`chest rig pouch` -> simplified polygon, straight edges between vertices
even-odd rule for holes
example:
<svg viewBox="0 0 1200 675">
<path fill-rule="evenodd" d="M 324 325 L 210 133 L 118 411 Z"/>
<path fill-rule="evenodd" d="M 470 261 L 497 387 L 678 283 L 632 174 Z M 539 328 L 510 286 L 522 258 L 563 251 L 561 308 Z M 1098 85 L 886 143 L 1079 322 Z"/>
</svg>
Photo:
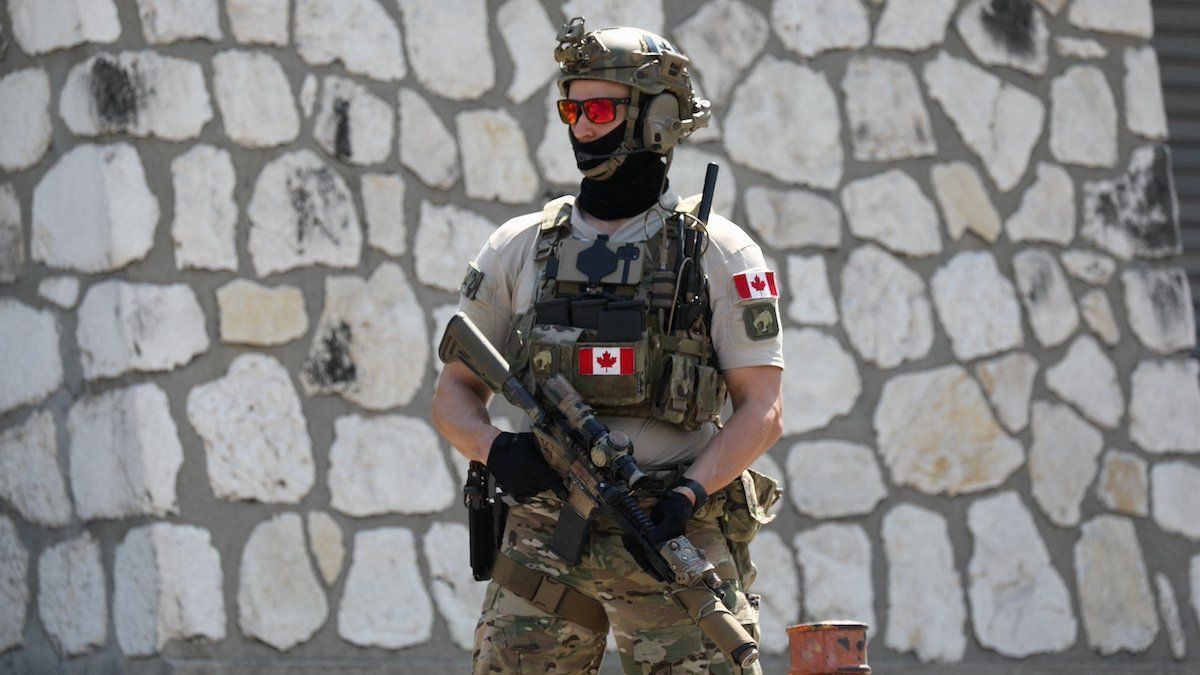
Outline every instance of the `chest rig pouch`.
<svg viewBox="0 0 1200 675">
<path fill-rule="evenodd" d="M 563 197 L 544 207 L 535 256 L 538 280 L 532 309 L 514 317 L 504 351 L 513 370 L 529 386 L 538 386 L 554 374 L 562 373 L 598 413 L 625 416 L 652 417 L 691 431 L 717 419 L 728 395 L 719 371 L 709 331 L 710 317 L 707 280 L 700 260 L 707 238 L 692 213 L 699 198 L 685 200 L 648 241 L 617 244 L 602 235 L 590 242 L 569 237 L 573 197 Z"/>
</svg>

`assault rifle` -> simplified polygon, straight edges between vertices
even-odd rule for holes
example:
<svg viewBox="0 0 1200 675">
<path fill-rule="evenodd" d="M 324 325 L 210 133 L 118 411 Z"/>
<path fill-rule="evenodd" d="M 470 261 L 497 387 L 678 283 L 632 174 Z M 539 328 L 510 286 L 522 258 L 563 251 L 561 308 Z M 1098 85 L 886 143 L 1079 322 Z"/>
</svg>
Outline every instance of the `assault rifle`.
<svg viewBox="0 0 1200 675">
<path fill-rule="evenodd" d="M 666 585 L 678 605 L 734 664 L 747 668 L 759 658 L 758 646 L 722 602 L 722 581 L 704 553 L 682 535 L 658 544 L 654 523 L 632 494 L 632 490 L 645 476 L 634 459 L 632 442 L 622 431 L 610 431 L 562 374 L 553 375 L 532 393 L 510 372 L 508 364 L 465 314 L 458 313 L 450 320 L 439 347 L 439 356 L 446 364 L 460 359 L 490 388 L 527 414 L 541 451 L 550 466 L 564 478 L 558 493 L 563 505 L 549 548 L 570 564 L 579 564 L 588 522 L 594 513 L 602 513 L 614 520 L 629 540 L 636 543 L 653 576 Z"/>
</svg>

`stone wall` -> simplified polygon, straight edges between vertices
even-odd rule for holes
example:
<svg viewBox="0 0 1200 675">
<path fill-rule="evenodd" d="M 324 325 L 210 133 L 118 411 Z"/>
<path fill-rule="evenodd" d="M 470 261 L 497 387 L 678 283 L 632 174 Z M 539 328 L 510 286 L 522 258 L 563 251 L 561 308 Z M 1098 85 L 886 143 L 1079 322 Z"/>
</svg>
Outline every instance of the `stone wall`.
<svg viewBox="0 0 1200 675">
<path fill-rule="evenodd" d="M 388 666 L 463 673 L 483 588 L 469 579 L 464 514 L 456 494 L 464 464 L 428 423 L 439 331 L 452 309 L 465 261 L 495 226 L 577 183 L 564 129 L 550 111 L 555 28 L 568 16 L 638 25 L 671 36 L 692 56 L 716 123 L 677 153 L 671 181 L 680 193 L 698 192 L 706 161 L 722 164 L 716 209 L 753 230 L 786 282 L 786 436 L 760 463 L 787 484 L 777 522 L 756 540 L 766 650 L 779 673 L 787 623 L 849 616 L 872 624 L 872 661 L 883 667 L 1164 668 L 1200 648 L 1200 380 L 1188 287 L 1173 258 L 1181 250 L 1148 0 L 567 0 L 9 0 L 0 24 L 0 647 L 0 671 L 175 669 L 185 672 L 237 671 L 241 665 Z"/>
</svg>

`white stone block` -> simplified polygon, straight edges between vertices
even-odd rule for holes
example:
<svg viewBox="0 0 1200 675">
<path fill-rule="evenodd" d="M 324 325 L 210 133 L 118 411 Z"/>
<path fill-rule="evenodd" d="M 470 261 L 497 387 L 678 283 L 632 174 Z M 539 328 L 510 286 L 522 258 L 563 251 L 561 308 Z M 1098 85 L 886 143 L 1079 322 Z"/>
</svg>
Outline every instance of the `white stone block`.
<svg viewBox="0 0 1200 675">
<path fill-rule="evenodd" d="M 958 241 L 968 229 L 989 243 L 995 243 L 1001 231 L 1000 217 L 977 170 L 967 162 L 957 161 L 933 166 L 930 174 L 935 194 L 951 240 Z"/>
<path fill-rule="evenodd" d="M 79 307 L 76 335 L 84 377 L 89 380 L 118 377 L 129 372 L 158 372 L 169 371 L 188 363 L 197 355 L 207 351 L 210 345 L 203 312 L 191 287 L 181 283 L 167 285 L 132 283 L 117 279 L 110 279 L 90 286 Z"/>
<path fill-rule="evenodd" d="M 611 26 L 635 26 L 659 35 L 665 35 L 665 18 L 662 0 L 568 0 L 562 4 L 561 12 L 564 18 L 575 17 L 586 17 L 588 31 Z"/>
<path fill-rule="evenodd" d="M 9 0 L 8 5 L 8 16 L 12 23 L 12 33 L 21 50 L 32 57 L 62 48 L 68 48 L 89 42 L 108 43 L 115 42 L 122 33 L 116 6 L 112 0 Z"/>
<path fill-rule="evenodd" d="M 77 511 L 81 520 L 116 519 L 142 515 L 164 516 L 180 512 L 175 485 L 184 456 L 166 393 L 154 383 L 143 383 L 126 388 L 113 390 L 80 400 L 71 407 L 68 417 L 70 478 Z"/>
<path fill-rule="evenodd" d="M 1146 348 L 1164 354 L 1196 347 L 1196 324 L 1187 275 L 1183 268 L 1138 268 L 1124 270 L 1121 275 L 1129 324 L 1134 333 Z"/>
<path fill-rule="evenodd" d="M 708 164 L 715 163 L 726 168 L 730 164 L 724 157 L 683 144 L 675 150 L 670 169 L 670 183 L 669 188 L 684 196 L 702 193 Z M 712 213 L 729 217 L 736 211 L 738 190 L 736 179 L 732 171 L 727 170 L 719 172 L 712 205 Z"/>
<path fill-rule="evenodd" d="M 1133 453 L 1109 449 L 1103 457 L 1100 474 L 1096 487 L 1097 498 L 1110 510 L 1127 515 L 1142 517 L 1149 515 L 1149 487 L 1148 464 L 1145 460 Z"/>
<path fill-rule="evenodd" d="M 331 586 L 339 576 L 344 562 L 345 550 L 341 528 L 333 517 L 322 511 L 311 511 L 307 518 L 307 531 L 311 551 L 321 575 L 327 586 Z"/>
<path fill-rule="evenodd" d="M 1066 36 L 1059 36 L 1055 38 L 1055 47 L 1061 56 L 1069 58 L 1088 59 L 1101 59 L 1107 57 L 1109 51 L 1099 42 L 1089 38 L 1081 38 Z"/>
<path fill-rule="evenodd" d="M 843 49 L 857 49 L 865 46 L 869 40 L 870 28 L 866 9 L 860 0 L 778 0 L 771 4 L 771 25 L 784 46 L 804 57 L 809 58 L 828 50 Z"/>
<path fill-rule="evenodd" d="M 1123 55 L 1126 71 L 1123 82 L 1127 126 L 1132 132 L 1145 137 L 1161 140 L 1166 138 L 1168 134 L 1167 118 L 1164 105 L 1162 81 L 1155 50 L 1149 45 L 1141 48 L 1126 48 Z"/>
<path fill-rule="evenodd" d="M 1156 454 L 1175 452 L 1200 453 L 1200 362 L 1191 359 L 1181 361 L 1167 360 L 1146 360 L 1139 363 L 1132 374 L 1129 413 L 1129 437 L 1144 450 Z"/>
<path fill-rule="evenodd" d="M 28 581 L 29 553 L 21 542 L 13 522 L 6 516 L 0 515 L 0 653 L 23 646 L 24 642 L 23 635 L 30 595 Z"/>
<path fill-rule="evenodd" d="M 971 0 L 958 15 L 955 25 L 957 30 L 972 53 L 982 64 L 990 66 L 1006 66 L 1034 75 L 1043 75 L 1046 71 L 1049 55 L 1048 50 L 1049 32 L 1045 18 L 1030 2 L 995 2 L 991 0 Z"/>
<path fill-rule="evenodd" d="M 761 238 L 762 242 L 773 248 L 786 249 L 809 247 L 836 248 L 841 244 L 841 211 L 836 203 L 817 194 L 802 190 L 779 190 L 754 184 L 746 190 L 744 196 L 744 206 L 749 225 Z"/>
<path fill-rule="evenodd" d="M 1178 602 L 1171 582 L 1164 573 L 1158 572 L 1155 576 L 1155 583 L 1162 620 L 1167 633 L 1173 658 L 1180 661 L 1186 657 L 1186 639 L 1182 624 Z"/>
<path fill-rule="evenodd" d="M 418 418 L 396 415 L 368 418 L 357 415 L 339 417 L 335 424 L 335 437 L 330 450 L 330 466 L 328 476 L 332 507 L 343 513 L 358 517 L 391 513 L 412 514 L 440 512 L 454 504 L 456 493 L 454 482 L 443 458 L 438 435 L 429 424 Z"/>
<path fill-rule="evenodd" d="M 537 173 L 529 154 L 525 136 L 517 120 L 503 108 L 459 112 L 455 118 L 464 171 L 464 182 L 467 196 L 479 200 L 493 200 L 508 204 L 526 204 L 535 198 L 539 182 Z"/>
<path fill-rule="evenodd" d="M 77 135 L 92 136 L 123 132 L 140 137 L 155 137 L 175 141 L 195 138 L 214 116 L 201 65 L 193 61 L 160 55 L 153 51 L 126 51 L 119 54 L 100 53 L 74 66 L 69 72 L 59 100 L 59 114 L 70 130 Z"/>
<path fill-rule="evenodd" d="M 977 501 L 968 508 L 967 523 L 973 539 L 972 556 L 968 566 L 969 594 L 972 622 L 977 639 L 986 648 L 1011 658 L 1021 658 L 1035 654 L 1063 652 L 1076 642 L 1078 623 L 1072 609 L 1071 597 L 1059 573 L 1054 566 L 1029 512 L 1015 492 L 1006 491 Z"/>
<path fill-rule="evenodd" d="M 858 237 L 875 240 L 894 252 L 915 256 L 924 256 L 939 253 L 942 249 L 940 221 L 935 206 L 922 192 L 917 182 L 901 169 L 892 169 L 873 176 L 852 181 L 841 190 L 840 197 L 852 233 Z"/>
<path fill-rule="evenodd" d="M 353 556 L 337 617 L 337 634 L 347 641 L 360 646 L 394 649 L 420 644 L 429 640 L 432 634 L 433 608 L 423 577 L 418 567 L 416 546 L 412 532 L 406 528 L 391 527 L 357 532 L 355 536 Z M 379 584 L 380 579 L 390 580 L 385 584 Z"/>
<path fill-rule="evenodd" d="M 341 61 L 348 73 L 362 75 L 378 80 L 400 80 L 406 76 L 407 70 L 399 28 L 379 0 L 296 0 L 293 29 L 296 48 L 303 60 L 310 65 L 319 66 Z"/>
<path fill-rule="evenodd" d="M 193 388 L 187 398 L 187 417 L 204 443 L 209 480 L 215 497 L 228 500 L 252 499 L 266 503 L 296 503 L 308 492 L 315 479 L 310 440 L 298 397 L 285 368 L 273 358 L 262 354 L 245 354 L 234 359 L 225 377 Z"/>
<path fill-rule="evenodd" d="M 935 369 L 896 376 L 884 384 L 873 418 L 877 448 L 890 470 L 892 483 L 915 488 L 925 493 L 954 495 L 975 492 L 999 485 L 1025 461 L 1020 442 L 1007 435 L 995 421 L 979 387 L 961 366 L 949 365 Z"/>
<path fill-rule="evenodd" d="M 784 397 L 783 435 L 799 434 L 824 427 L 835 418 L 847 414 L 852 410 L 862 391 L 862 381 L 854 359 L 839 343 L 837 339 L 816 329 L 805 328 L 790 334 L 784 346 L 784 356 L 789 372 L 782 385 Z"/>
<path fill-rule="evenodd" d="M 1073 333 L 1078 325 L 1079 317 L 1067 280 L 1053 254 L 1046 250 L 1030 248 L 1020 251 L 1013 256 L 1012 261 L 1018 289 L 1029 323 L 1038 342 L 1044 347 L 1052 347 L 1062 343 Z"/>
<path fill-rule="evenodd" d="M 225 0 L 226 10 L 228 14 L 231 30 L 236 41 L 246 44 L 263 44 L 283 47 L 288 45 L 289 39 L 288 25 L 290 0 Z"/>
<path fill-rule="evenodd" d="M 469 534 L 466 526 L 459 523 L 434 522 L 422 538 L 424 555 L 432 583 L 432 591 L 439 613 L 450 628 L 451 640 L 463 650 L 472 650 L 474 645 L 474 635 L 479 612 L 484 600 L 487 583 L 474 581 L 469 566 L 463 564 L 461 551 L 469 549 Z"/>
<path fill-rule="evenodd" d="M 314 110 L 318 88 L 318 82 L 316 76 L 311 72 L 306 74 L 302 83 L 299 98 L 300 109 L 305 119 L 310 118 Z"/>
<path fill-rule="evenodd" d="M 1087 490 L 1095 478 L 1098 468 L 1097 459 L 1104 446 L 1103 435 L 1066 406 L 1042 401 L 1034 401 L 1032 408 L 1032 440 L 1028 461 L 1032 495 L 1052 523 L 1065 528 L 1079 525 L 1081 517 L 1081 506 Z"/>
<path fill-rule="evenodd" d="M 429 334 L 431 339 L 430 352 L 435 357 L 430 359 L 436 373 L 440 375 L 444 365 L 440 359 L 436 357 L 440 343 L 446 327 L 450 319 L 457 311 L 457 303 L 450 303 L 433 308 L 430 312 L 430 317 L 432 321 L 432 329 Z M 460 456 L 457 452 L 453 452 L 452 459 Z M 511 431 L 513 429 L 504 429 Z"/>
<path fill-rule="evenodd" d="M 362 176 L 360 189 L 367 230 L 368 243 L 373 247 L 392 256 L 403 256 L 407 251 L 407 229 L 405 225 L 404 210 L 405 184 L 400 174 L 366 174 Z"/>
<path fill-rule="evenodd" d="M 22 213 L 15 189 L 11 183 L 0 184 L 0 284 L 9 284 L 17 281 L 22 276 L 25 260 L 25 240 Z"/>
<path fill-rule="evenodd" d="M 426 90 L 453 100 L 476 100 L 494 86 L 494 65 L 488 30 L 489 19 L 485 0 L 406 0 L 398 4 L 404 19 L 408 59 L 417 79 Z M 548 47 L 552 33 L 541 34 Z M 534 34 L 526 37 L 534 40 Z"/>
<path fill-rule="evenodd" d="M 308 318 L 302 293 L 299 288 L 288 286 L 267 287 L 246 279 L 238 278 L 227 283 L 216 290 L 220 327 L 220 340 L 225 343 L 270 346 L 285 344 L 305 335 L 308 325 Z"/>
<path fill-rule="evenodd" d="M 1022 196 L 1020 207 L 1005 223 L 1005 229 L 1011 241 L 1039 241 L 1055 243 L 1064 246 L 1069 245 L 1074 237 L 1076 217 L 1074 185 L 1068 172 L 1056 165 L 1040 162 L 1037 169 L 1037 180 Z"/>
<path fill-rule="evenodd" d="M 793 504 L 804 515 L 820 519 L 870 514 L 878 503 L 888 495 L 874 452 L 870 447 L 856 443 L 834 440 L 795 443 L 787 453 L 787 477 Z"/>
<path fill-rule="evenodd" d="M 1025 428 L 1028 423 L 1029 407 L 1033 385 L 1038 369 L 1037 361 L 1029 354 L 1022 352 L 1014 352 L 1009 354 L 986 361 L 980 362 L 975 366 L 975 375 L 987 395 L 1001 422 L 1010 432 L 1016 433 Z"/>
<path fill-rule="evenodd" d="M 956 0 L 891 0 L 884 4 L 881 16 L 875 28 L 874 44 L 878 47 L 911 51 L 920 51 L 940 44 L 944 41 L 946 29 L 956 4 Z"/>
<path fill-rule="evenodd" d="M 556 64 L 546 57 L 545 44 L 531 37 L 555 35 L 556 31 L 544 7 L 536 0 L 507 0 L 496 12 L 495 21 L 514 66 L 514 73 L 507 92 L 508 98 L 515 103 L 522 103 L 541 90 L 558 71 Z"/>
<path fill-rule="evenodd" d="M 796 535 L 793 544 L 797 550 L 803 578 L 804 620 L 809 621 L 826 621 L 832 618 L 861 622 L 872 626 L 867 635 L 873 635 L 879 629 L 875 619 L 871 544 L 863 527 L 859 525 L 841 524 L 824 524 Z"/>
<path fill-rule="evenodd" d="M 1092 421 L 1106 429 L 1112 430 L 1117 428 L 1124 413 L 1124 395 L 1118 381 L 1116 367 L 1091 335 L 1083 334 L 1074 340 L 1062 360 L 1046 369 L 1045 381 L 1048 388 L 1062 399 L 1075 407 Z"/>
<path fill-rule="evenodd" d="M 58 447 L 55 420 L 50 412 L 38 411 L 28 417 L 24 422 L 0 432 L 0 497 L 13 506 L 27 522 L 46 527 L 63 527 L 70 523 L 72 512 L 71 502 L 67 496 L 62 473 L 58 463 Z"/>
<path fill-rule="evenodd" d="M 923 71 L 923 77 L 931 97 L 937 101 L 954 124 L 966 145 L 982 160 L 987 171 L 1001 191 L 1007 192 L 1017 185 L 1026 171 L 1033 148 L 1041 134 L 1045 115 L 1045 104 L 1035 96 L 966 61 L 941 52 L 936 59 L 928 62 Z"/>
<path fill-rule="evenodd" d="M 420 211 L 420 221 L 414 244 L 415 266 L 417 276 L 421 283 L 437 288 L 453 292 L 458 290 L 462 280 L 464 266 L 463 261 L 472 260 L 495 229 L 494 225 L 485 217 L 451 204 L 440 206 L 422 200 Z"/>
<path fill-rule="evenodd" d="M 1153 498 L 1153 513 L 1155 522 L 1166 531 L 1179 534 L 1193 540 L 1200 540 L 1200 527 L 1197 526 L 1195 518 L 1196 509 L 1200 507 L 1200 498 L 1196 497 L 1200 489 L 1200 470 L 1195 465 L 1182 461 L 1175 461 L 1156 464 L 1152 470 Z"/>
<path fill-rule="evenodd" d="M 261 641 L 280 651 L 286 651 L 310 638 L 325 623 L 329 609 L 325 594 L 312 568 L 305 544 L 301 517 L 294 513 L 282 513 L 255 526 L 243 550 L 239 571 L 239 585 L 237 597 L 239 624 L 244 635 Z M 376 580 L 389 580 L 376 588 L 385 589 L 393 585 L 395 577 L 379 576 Z M 394 607 L 404 606 L 399 602 Z"/>
<path fill-rule="evenodd" d="M 777 531 L 766 529 L 759 533 L 750 544 L 751 557 L 758 569 L 758 574 L 752 590 L 762 595 L 759 608 L 759 619 L 761 636 L 759 647 L 765 654 L 784 654 L 790 645 L 785 628 L 801 622 L 801 608 L 800 585 L 795 554 Z"/>
<path fill-rule="evenodd" d="M 171 164 L 172 179 L 175 201 L 172 234 L 175 244 L 175 261 L 177 269 L 237 270 L 238 263 L 235 239 L 238 210 L 234 197 L 236 177 L 228 151 L 210 145 L 202 144 L 175 158 Z"/>
<path fill-rule="evenodd" d="M 535 153 L 539 168 L 543 177 L 547 182 L 560 186 L 570 186 L 570 191 L 574 193 L 582 176 L 576 165 L 574 153 L 569 140 L 569 127 L 563 123 L 556 111 L 555 101 L 562 97 L 557 85 L 552 85 L 548 90 L 543 108 L 546 112 L 546 122 L 543 135 Z"/>
<path fill-rule="evenodd" d="M 933 275 L 931 286 L 939 318 L 950 339 L 954 354 L 961 362 L 1006 351 L 1023 345 L 1020 311 L 1013 285 L 1000 271 L 993 255 L 988 251 L 961 251 Z"/>
<path fill-rule="evenodd" d="M 39 282 L 38 289 L 39 296 L 64 309 L 69 309 L 73 307 L 77 299 L 78 293 L 78 279 L 71 277 L 48 277 Z"/>
<path fill-rule="evenodd" d="M 1147 145 L 1132 151 L 1127 173 L 1114 179 L 1086 182 L 1083 188 L 1083 226 L 1081 232 L 1085 238 L 1126 261 L 1133 256 L 1160 258 L 1178 255 L 1182 251 L 1179 227 L 1178 204 L 1174 186 L 1170 154 L 1166 145 Z"/>
<path fill-rule="evenodd" d="M 1089 646 L 1103 655 L 1110 655 L 1120 651 L 1142 652 L 1152 644 L 1159 630 L 1158 617 L 1140 544 L 1132 520 L 1112 515 L 1100 515 L 1083 524 L 1080 538 L 1074 546 L 1075 572 L 1083 623 Z"/>
<path fill-rule="evenodd" d="M 51 310 L 36 310 L 13 298 L 0 298 L 0 343 L 6 347 L 0 350 L 0 414 L 26 404 L 38 403 L 58 389 L 63 380 L 63 370 L 59 347 L 60 334 L 57 320 Z"/>
<path fill-rule="evenodd" d="M 403 88 L 398 92 L 399 110 L 399 157 L 402 164 L 416 175 L 424 183 L 432 188 L 446 189 L 454 185 L 462 174 L 458 162 L 458 146 L 454 136 L 448 131 L 437 114 L 426 100 L 414 90 Z M 494 162 L 496 158 L 489 158 L 488 162 Z"/>
<path fill-rule="evenodd" d="M 885 643 L 890 649 L 901 652 L 915 652 L 921 662 L 952 663 L 962 660 L 966 646 L 965 620 L 966 608 L 961 578 L 956 566 L 945 518 L 936 512 L 910 504 L 900 504 L 889 511 L 883 519 L 881 534 L 888 564 L 888 624 Z"/>
<path fill-rule="evenodd" d="M 252 148 L 274 147 L 294 140 L 299 134 L 300 123 L 288 78 L 279 62 L 266 52 L 228 50 L 215 55 L 212 60 L 214 93 L 221 112 L 225 134 L 235 143 Z"/>
<path fill-rule="evenodd" d="M 740 0 L 712 0 L 673 28 L 673 32 L 682 50 L 687 54 L 703 79 L 706 96 L 716 104 L 724 104 L 741 74 L 763 51 L 769 36 L 768 22 L 761 12 Z"/>
<path fill-rule="evenodd" d="M 1103 340 L 1105 344 L 1111 347 L 1119 343 L 1120 339 L 1120 332 L 1108 296 L 1103 289 L 1090 289 L 1079 299 L 1079 308 L 1085 322 L 1092 331 Z"/>
<path fill-rule="evenodd" d="M 313 134 L 316 141 L 326 153 L 343 162 L 360 165 L 372 165 L 384 162 L 391 153 L 395 126 L 392 107 L 364 86 L 350 79 L 331 75 L 324 78 L 320 105 L 315 116 Z"/>
<path fill-rule="evenodd" d="M 1117 111 L 1114 97 L 1102 71 L 1094 66 L 1075 65 L 1068 68 L 1064 74 L 1054 79 L 1051 86 L 1051 110 L 1050 149 L 1057 161 L 1088 167 L 1107 168 L 1115 167 L 1118 157 L 1117 126 Z"/>
<path fill-rule="evenodd" d="M 788 256 L 786 277 L 790 301 L 787 308 L 787 317 L 800 324 L 831 325 L 836 324 L 838 319 L 837 310 L 830 290 L 825 260 L 821 255 L 812 256 Z"/>
<path fill-rule="evenodd" d="M 141 20 L 142 32 L 147 42 L 151 44 L 166 44 L 182 40 L 187 40 L 200 38 L 212 41 L 220 41 L 223 37 L 219 24 L 217 0 L 137 0 L 138 12 Z"/>
<path fill-rule="evenodd" d="M 917 81 L 910 68 L 901 61 L 873 57 L 859 56 L 850 61 L 841 85 L 845 98 L 846 113 L 855 159 L 862 161 L 887 161 L 933 155 L 938 151 L 928 116 Z"/>
<path fill-rule="evenodd" d="M 866 244 L 854 250 L 842 270 L 841 289 L 839 300 L 844 327 L 851 343 L 863 358 L 884 368 L 892 368 L 905 361 L 918 360 L 928 354 L 933 342 L 933 325 L 932 314 L 923 279 L 902 262 L 873 244 Z"/>
<path fill-rule="evenodd" d="M 765 55 L 741 82 L 731 98 L 732 102 L 724 118 L 724 143 L 730 158 L 747 167 L 770 175 L 785 182 L 829 190 L 840 185 L 843 169 L 843 150 L 840 142 L 841 124 L 837 99 L 824 75 L 803 65 Z"/>
<path fill-rule="evenodd" d="M 108 610 L 105 577 L 100 558 L 100 548 L 90 532 L 85 532 L 77 538 L 47 547 L 38 558 L 38 609 L 42 627 L 52 642 L 63 655 L 70 656 L 84 654 L 95 650 L 106 642 L 108 629 L 107 620 Z"/>
<path fill-rule="evenodd" d="M 38 68 L 27 68 L 11 72 L 0 79 L 0 118 L 5 121 L 0 127 L 0 169 L 9 172 L 19 171 L 36 165 L 49 147 L 52 131 L 49 110 L 50 97 L 49 80 L 45 70 Z"/>
<path fill-rule="evenodd" d="M 1150 0 L 1077 0 L 1071 4 L 1067 17 L 1072 25 L 1082 29 L 1145 38 L 1152 38 L 1154 30 Z"/>
<path fill-rule="evenodd" d="M 207 530 L 191 525 L 179 525 L 162 522 L 130 529 L 116 549 L 113 575 L 114 587 L 113 615 L 118 643 L 124 656 L 149 656 L 159 653 L 170 640 L 185 640 L 195 642 L 223 640 L 227 632 L 220 556 Z"/>
<path fill-rule="evenodd" d="M 326 278 L 324 309 L 314 333 L 314 338 L 303 371 L 301 381 L 306 393 L 337 393 L 369 410 L 381 410 L 409 404 L 420 387 L 426 374 L 428 341 L 424 312 L 403 270 L 395 263 L 387 262 L 380 265 L 368 280 L 351 276 Z"/>
<path fill-rule="evenodd" d="M 353 268 L 359 265 L 362 245 L 362 234 L 352 194 L 342 177 L 310 150 L 302 149 L 282 155 L 267 164 L 259 175 L 247 211 L 251 224 L 247 246 L 257 275 L 261 277 L 299 267 L 319 264 L 341 268 Z"/>
<path fill-rule="evenodd" d="M 147 185 L 142 163 L 134 147 L 124 142 L 106 146 L 80 144 L 68 151 L 44 175 L 34 190 L 30 250 L 31 259 L 57 269 L 70 269 L 87 273 L 111 271 L 143 258 L 150 250 L 160 213 L 157 199 Z"/>
<path fill-rule="evenodd" d="M 1113 259 L 1103 254 L 1085 250 L 1074 249 L 1063 252 L 1060 256 L 1061 261 L 1068 274 L 1087 283 L 1095 285 L 1106 285 L 1115 273 L 1117 265 Z"/>
</svg>

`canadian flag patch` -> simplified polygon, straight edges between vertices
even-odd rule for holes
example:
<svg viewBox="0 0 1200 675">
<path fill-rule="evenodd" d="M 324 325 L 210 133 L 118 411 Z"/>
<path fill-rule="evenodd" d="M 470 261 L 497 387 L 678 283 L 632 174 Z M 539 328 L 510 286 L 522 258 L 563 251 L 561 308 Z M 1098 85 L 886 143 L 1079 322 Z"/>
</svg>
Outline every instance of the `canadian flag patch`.
<svg viewBox="0 0 1200 675">
<path fill-rule="evenodd" d="M 734 275 L 733 279 L 739 299 L 779 298 L 774 271 L 746 272 Z"/>
<path fill-rule="evenodd" d="M 634 347 L 580 347 L 578 356 L 579 370 L 580 375 L 629 375 L 634 373 Z"/>
</svg>

